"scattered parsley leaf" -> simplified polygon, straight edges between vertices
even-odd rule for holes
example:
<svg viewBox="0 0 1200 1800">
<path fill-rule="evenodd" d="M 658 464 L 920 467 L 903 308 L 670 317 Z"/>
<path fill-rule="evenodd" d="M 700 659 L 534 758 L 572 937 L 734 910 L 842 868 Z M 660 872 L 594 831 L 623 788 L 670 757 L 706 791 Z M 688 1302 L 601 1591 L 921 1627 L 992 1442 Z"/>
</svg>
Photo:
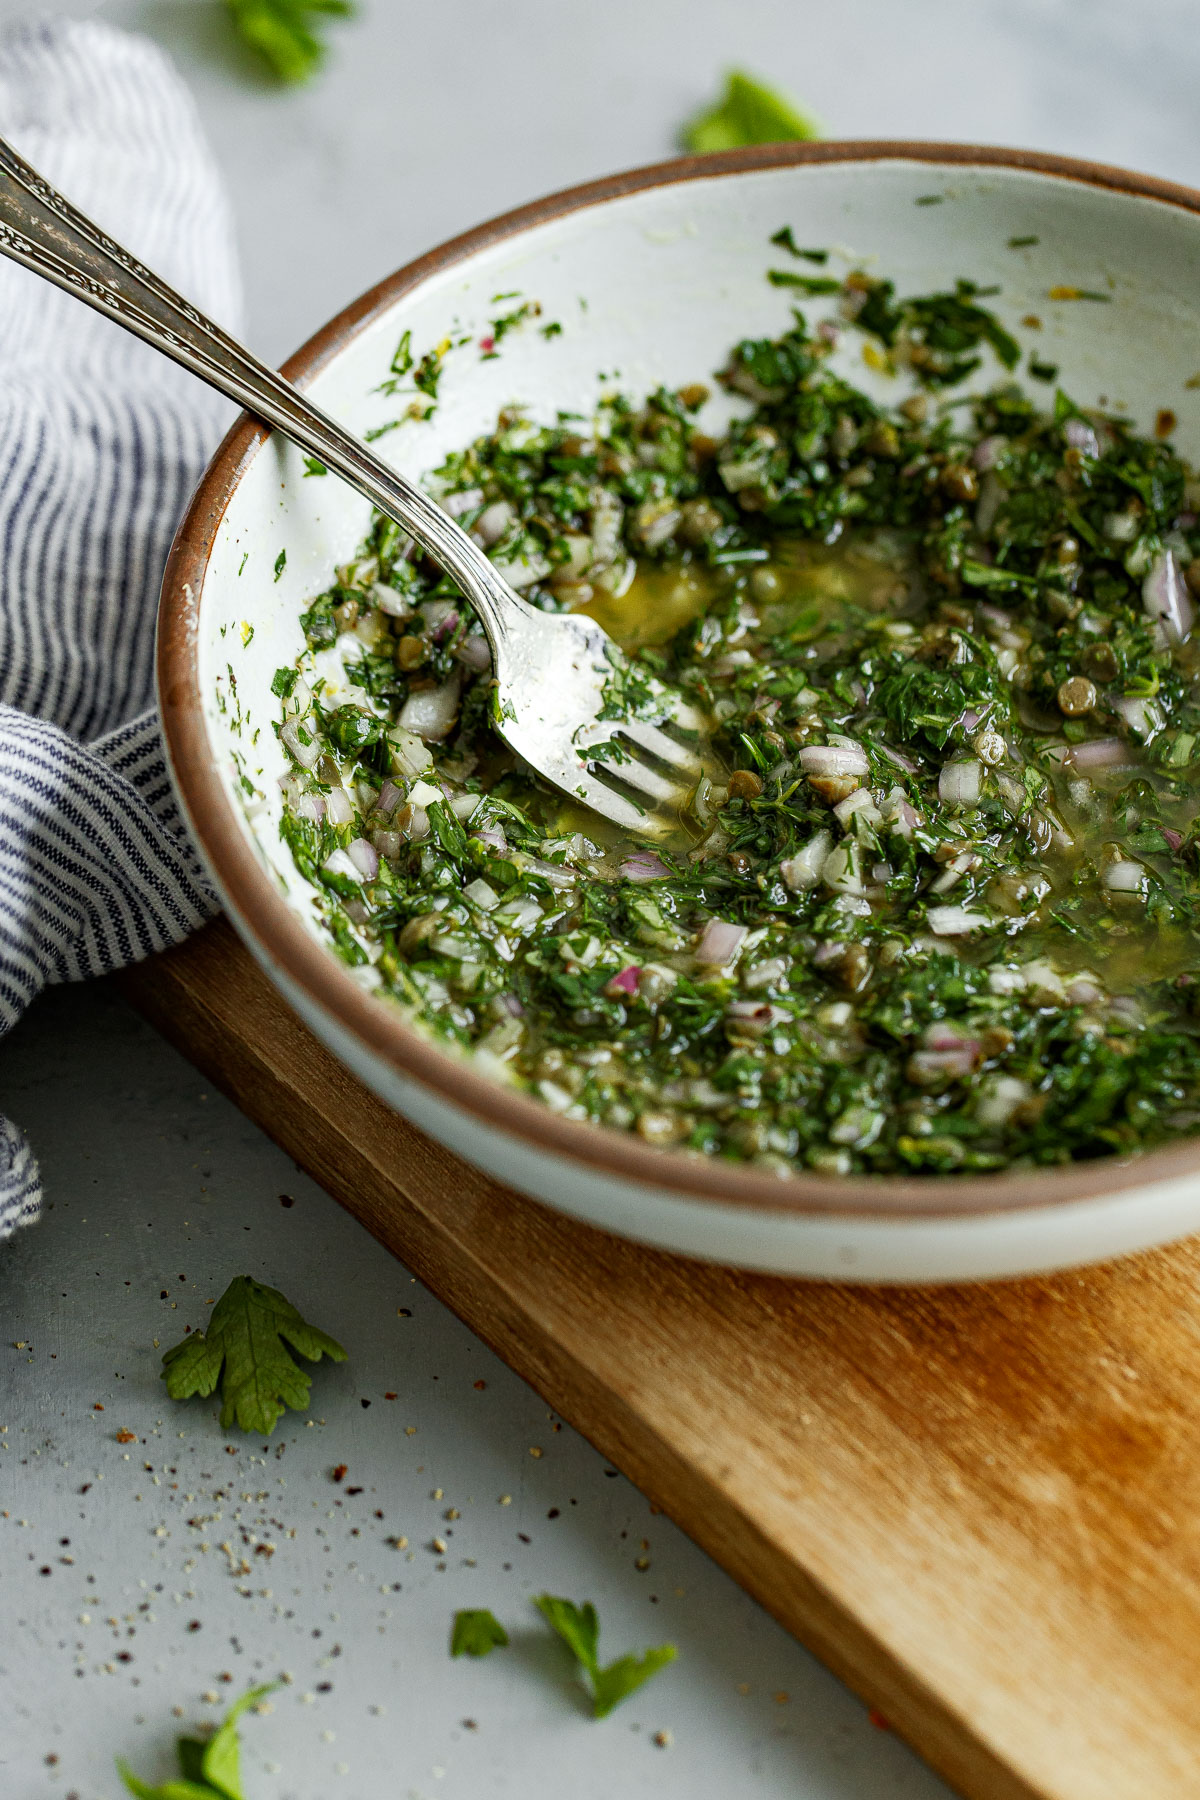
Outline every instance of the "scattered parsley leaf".
<svg viewBox="0 0 1200 1800">
<path fill-rule="evenodd" d="M 315 458 L 306 456 L 303 460 L 304 464 L 304 478 L 325 476 L 328 472 L 324 464 Z"/>
<path fill-rule="evenodd" d="M 598 1661 L 599 1620 L 594 1605 L 589 1601 L 578 1607 L 567 1599 L 544 1594 L 533 1602 L 552 1628 L 567 1645 L 586 1676 L 592 1699 L 594 1717 L 606 1717 L 613 1708 L 676 1658 L 675 1645 L 665 1644 L 649 1650 L 640 1657 L 628 1653 L 603 1668 Z"/>
<path fill-rule="evenodd" d="M 843 284 L 834 277 L 820 276 L 809 276 L 788 270 L 771 269 L 766 273 L 769 282 L 772 286 L 794 288 L 809 296 L 833 294 L 841 291 Z"/>
<path fill-rule="evenodd" d="M 593 1677 L 594 1712 L 596 1717 L 605 1717 L 624 1699 L 634 1692 L 663 1668 L 675 1660 L 677 1653 L 675 1645 L 665 1644 L 648 1650 L 640 1657 L 630 1654 L 620 1657 L 606 1667 L 597 1670 Z"/>
<path fill-rule="evenodd" d="M 271 683 L 271 691 L 277 698 L 284 699 L 288 698 L 294 690 L 298 677 L 298 672 L 295 668 L 281 667 L 276 670 Z"/>
<path fill-rule="evenodd" d="M 693 153 L 720 151 L 747 145 L 789 141 L 810 141 L 822 135 L 818 125 L 800 112 L 785 98 L 743 72 L 734 70 L 727 77 L 724 93 L 718 102 L 692 119 L 682 131 L 682 146 Z"/>
<path fill-rule="evenodd" d="M 274 578 L 277 583 L 282 575 L 286 566 L 287 557 L 286 549 L 282 549 L 279 554 L 274 564 Z"/>
<path fill-rule="evenodd" d="M 1053 301 L 1088 301 L 1111 304 L 1112 294 L 1083 289 L 1070 285 L 1057 285 L 1048 290 L 1048 298 Z"/>
<path fill-rule="evenodd" d="M 346 1360 L 346 1351 L 334 1339 L 307 1323 L 283 1294 L 248 1277 L 235 1277 L 214 1308 L 207 1331 L 193 1333 L 163 1355 L 164 1377 L 171 1398 L 209 1397 L 220 1382 L 222 1399 L 221 1426 L 227 1430 L 235 1421 L 242 1430 L 268 1436 L 287 1407 L 303 1411 L 309 1404 L 311 1378 L 294 1360 L 287 1345 L 314 1363 L 324 1355 L 337 1362 Z"/>
<path fill-rule="evenodd" d="M 176 1740 L 181 1778 L 153 1787 L 143 1781 L 121 1760 L 117 1759 L 117 1770 L 128 1792 L 138 1800 L 245 1800 L 240 1774 L 240 1749 L 237 1728 L 238 1717 L 273 1691 L 276 1683 L 252 1688 L 235 1703 L 214 1735 L 206 1740 L 186 1737 Z"/>
<path fill-rule="evenodd" d="M 770 237 L 770 242 L 786 250 L 794 256 L 811 262 L 818 265 L 823 265 L 828 262 L 829 250 L 801 247 L 796 244 L 791 225 L 783 227 Z"/>
<path fill-rule="evenodd" d="M 1034 247 L 1040 243 L 1040 238 L 1036 235 L 1012 236 L 1008 241 L 1008 248 Z"/>
<path fill-rule="evenodd" d="M 916 198 L 914 204 L 920 207 L 926 207 L 941 204 L 945 202 L 945 196 L 940 194 L 926 194 Z"/>
<path fill-rule="evenodd" d="M 264 60 L 279 81 L 291 84 L 303 83 L 315 73 L 324 58 L 326 47 L 319 33 L 321 18 L 350 18 L 355 11 L 351 0 L 224 0 L 234 30 L 244 43 Z"/>
<path fill-rule="evenodd" d="M 473 1609 L 456 1611 L 451 1638 L 450 1653 L 453 1658 L 464 1654 L 477 1658 L 490 1654 L 495 1648 L 508 1646 L 508 1634 L 489 1609 Z"/>
</svg>

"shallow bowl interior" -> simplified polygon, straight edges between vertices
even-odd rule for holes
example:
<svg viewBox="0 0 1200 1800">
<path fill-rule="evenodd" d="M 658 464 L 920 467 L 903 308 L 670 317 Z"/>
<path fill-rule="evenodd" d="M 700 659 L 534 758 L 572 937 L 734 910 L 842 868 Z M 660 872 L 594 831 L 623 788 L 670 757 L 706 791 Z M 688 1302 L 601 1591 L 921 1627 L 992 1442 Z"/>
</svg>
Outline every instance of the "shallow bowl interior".
<svg viewBox="0 0 1200 1800">
<path fill-rule="evenodd" d="M 787 324 L 793 297 L 763 278 L 782 258 L 767 240 L 786 223 L 801 243 L 831 247 L 833 271 L 862 264 L 894 279 L 902 293 L 946 288 L 962 275 L 1000 292 L 988 303 L 1080 402 L 1121 408 L 1148 428 L 1162 407 L 1174 411 L 1183 453 L 1200 454 L 1200 391 L 1187 384 L 1200 366 L 1200 195 L 1142 178 L 1049 158 L 940 146 L 820 145 L 775 147 L 644 170 L 543 202 L 469 234 L 384 282 L 321 332 L 287 367 L 321 405 L 362 435 L 387 425 L 403 407 L 380 390 L 402 331 L 418 356 L 450 337 L 436 414 L 378 437 L 378 451 L 417 478 L 494 422 L 501 406 L 519 400 L 540 416 L 591 409 L 605 374 L 633 392 L 710 377 L 739 336 L 776 333 Z M 300 610 L 353 550 L 367 523 L 367 505 L 334 479 L 308 476 L 298 451 L 243 419 L 222 446 L 180 532 L 163 590 L 159 681 L 170 754 L 183 803 L 240 932 L 311 1027 L 374 1089 L 446 1143 L 510 1182 L 598 1223 L 685 1250 L 768 1267 L 902 1277 L 999 1272 L 1131 1247 L 1200 1223 L 1200 1145 L 1182 1144 L 1137 1160 L 979 1179 L 783 1180 L 759 1171 L 651 1149 L 635 1139 L 560 1118 L 484 1076 L 406 1025 L 394 1005 L 365 993 L 318 932 L 309 891 L 278 836 L 283 771 L 271 677 L 301 649 Z M 962 1257 L 933 1249 L 966 1220 L 997 1227 L 1005 1214 L 1008 1250 Z M 492 320 L 528 299 L 540 303 L 540 318 L 506 334 L 494 360 L 480 354 Z M 854 342 L 840 353 L 855 381 L 871 383 Z M 1049 299 L 1061 287 L 1104 293 L 1106 302 Z M 867 1250 L 867 1239 L 896 1245 L 906 1227 L 915 1250 Z M 1048 1214 L 1066 1207 L 1075 1218 L 1047 1227 Z M 1094 1234 L 1078 1255 L 1076 1226 Z"/>
</svg>

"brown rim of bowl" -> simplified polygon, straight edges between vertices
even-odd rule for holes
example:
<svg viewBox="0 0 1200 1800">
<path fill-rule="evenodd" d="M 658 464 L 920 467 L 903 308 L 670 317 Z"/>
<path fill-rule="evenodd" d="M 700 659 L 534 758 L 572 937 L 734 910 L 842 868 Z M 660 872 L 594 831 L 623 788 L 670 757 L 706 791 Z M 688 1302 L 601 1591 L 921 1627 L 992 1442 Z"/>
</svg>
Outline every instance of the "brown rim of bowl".
<svg viewBox="0 0 1200 1800">
<path fill-rule="evenodd" d="M 192 828 L 242 929 L 253 938 L 260 952 L 371 1054 L 485 1126 L 594 1172 L 695 1200 L 798 1216 L 952 1217 L 1078 1202 L 1198 1172 L 1200 1139 L 1133 1156 L 995 1176 L 839 1178 L 801 1172 L 784 1179 L 748 1167 L 655 1149 L 630 1136 L 559 1117 L 526 1096 L 492 1081 L 436 1046 L 356 985 L 341 963 L 297 920 L 248 847 L 210 754 L 203 716 L 198 664 L 200 596 L 215 535 L 243 473 L 270 433 L 246 414 L 228 432 L 194 495 L 174 541 L 162 584 L 157 655 L 158 685 L 168 752 Z M 1114 167 L 1041 153 L 966 145 L 883 140 L 770 145 L 671 161 L 625 172 L 551 195 L 475 227 L 408 264 L 349 305 L 286 362 L 283 372 L 302 388 L 362 330 L 427 278 L 508 237 L 556 218 L 649 188 L 776 167 L 829 163 L 903 161 L 1023 170 L 1160 202 L 1200 214 L 1200 191 Z"/>
</svg>

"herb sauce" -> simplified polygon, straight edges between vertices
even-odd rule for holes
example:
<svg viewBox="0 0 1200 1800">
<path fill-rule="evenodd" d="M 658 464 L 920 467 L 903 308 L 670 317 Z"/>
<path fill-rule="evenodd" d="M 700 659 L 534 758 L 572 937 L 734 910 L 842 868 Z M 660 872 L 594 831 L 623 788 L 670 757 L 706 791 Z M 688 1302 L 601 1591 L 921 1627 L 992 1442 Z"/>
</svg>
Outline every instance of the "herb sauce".
<svg viewBox="0 0 1200 1800">
<path fill-rule="evenodd" d="M 698 427 L 706 388 L 606 398 L 594 419 L 541 424 L 514 411 L 435 473 L 433 491 L 537 606 L 586 609 L 633 654 L 631 676 L 609 698 L 613 718 L 652 705 L 650 677 L 674 684 L 710 717 L 722 773 L 699 784 L 677 855 L 620 842 L 596 817 L 539 786 L 491 731 L 488 647 L 463 598 L 393 523 L 377 518 L 367 543 L 304 615 L 307 653 L 275 678 L 290 759 L 282 829 L 341 953 L 368 986 L 557 1111 L 706 1155 L 838 1173 L 989 1170 L 1127 1151 L 1200 1125 L 1200 832 L 1194 795 L 1200 728 L 1192 588 L 1200 588 L 1200 488 L 1169 443 L 1058 395 L 1047 413 L 1015 385 L 946 397 L 987 355 L 1011 371 L 1019 348 L 966 281 L 947 294 L 897 300 L 892 284 L 855 273 L 837 287 L 837 319 L 737 345 L 720 380 L 746 404 L 720 440 Z M 830 368 L 830 345 L 848 328 L 866 334 L 866 360 L 916 380 L 900 406 L 883 407 Z"/>
</svg>

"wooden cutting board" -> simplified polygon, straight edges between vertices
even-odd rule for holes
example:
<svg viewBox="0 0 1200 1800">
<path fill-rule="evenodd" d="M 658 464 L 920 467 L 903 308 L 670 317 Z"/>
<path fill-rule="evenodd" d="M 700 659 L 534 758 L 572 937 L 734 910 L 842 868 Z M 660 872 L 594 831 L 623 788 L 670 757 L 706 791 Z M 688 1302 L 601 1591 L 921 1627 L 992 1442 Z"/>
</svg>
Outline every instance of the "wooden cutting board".
<svg viewBox="0 0 1200 1800">
<path fill-rule="evenodd" d="M 224 921 L 122 978 L 125 993 L 197 1065 L 783 1623 L 872 1704 L 970 1800 L 1180 1800 L 1200 1795 L 1200 1241 L 1085 1272 L 1008 1284 L 902 1291 L 825 1286 L 721 1270 L 620 1242 L 517 1196 L 434 1145 L 361 1088 L 286 1009 Z"/>
</svg>

